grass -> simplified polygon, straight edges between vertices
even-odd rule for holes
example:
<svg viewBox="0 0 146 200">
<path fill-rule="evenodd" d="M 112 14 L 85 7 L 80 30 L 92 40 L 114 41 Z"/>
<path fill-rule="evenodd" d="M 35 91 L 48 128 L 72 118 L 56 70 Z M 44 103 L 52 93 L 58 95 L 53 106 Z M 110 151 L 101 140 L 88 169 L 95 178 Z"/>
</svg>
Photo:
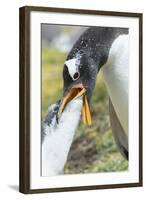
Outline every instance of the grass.
<svg viewBox="0 0 146 200">
<path fill-rule="evenodd" d="M 65 173 L 68 174 L 80 173 L 109 172 L 123 171 L 128 169 L 128 163 L 121 155 L 118 150 L 114 140 L 110 126 L 108 108 L 108 97 L 106 89 L 104 84 L 100 75 L 98 76 L 92 99 L 90 105 L 91 112 L 92 118 L 92 128 L 88 128 L 80 122 L 75 135 L 74 140 L 69 153 L 67 162 L 65 166 Z M 42 54 L 42 116 L 44 116 L 48 106 L 56 101 L 61 98 L 62 94 L 63 83 L 62 76 L 63 64 L 65 60 L 67 55 L 55 49 L 43 49 Z"/>
<path fill-rule="evenodd" d="M 62 76 L 62 64 L 65 60 L 66 56 L 66 54 L 61 53 L 58 51 L 53 49 L 49 50 L 47 49 L 43 49 L 42 56 L 42 115 L 43 117 L 49 105 L 54 103 L 59 99 L 61 98 L 62 94 L 63 83 Z"/>
</svg>

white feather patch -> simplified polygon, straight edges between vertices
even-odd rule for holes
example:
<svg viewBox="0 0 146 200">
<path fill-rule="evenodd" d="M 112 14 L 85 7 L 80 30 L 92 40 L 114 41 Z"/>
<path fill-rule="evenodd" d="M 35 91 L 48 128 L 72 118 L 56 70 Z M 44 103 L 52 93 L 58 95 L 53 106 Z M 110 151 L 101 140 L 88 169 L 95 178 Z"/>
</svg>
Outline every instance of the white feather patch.
<svg viewBox="0 0 146 200">
<path fill-rule="evenodd" d="M 69 73 L 73 80 L 73 77 L 76 72 L 78 72 L 78 67 L 76 63 L 77 63 L 77 59 L 76 58 L 72 58 L 74 59 L 67 60 L 65 63 L 68 69 Z"/>
</svg>

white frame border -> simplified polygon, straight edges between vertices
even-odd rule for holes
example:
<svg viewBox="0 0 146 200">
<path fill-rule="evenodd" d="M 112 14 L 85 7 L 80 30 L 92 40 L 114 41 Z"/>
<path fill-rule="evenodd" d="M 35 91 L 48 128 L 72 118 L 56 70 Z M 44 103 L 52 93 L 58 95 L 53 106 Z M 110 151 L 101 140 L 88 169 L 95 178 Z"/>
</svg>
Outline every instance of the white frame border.
<svg viewBox="0 0 146 200">
<path fill-rule="evenodd" d="M 32 11 L 30 14 L 30 57 L 30 68 L 31 74 L 30 81 L 31 79 L 30 88 L 31 110 L 30 123 L 31 127 L 30 134 L 30 189 L 58 188 L 63 187 L 73 187 L 93 185 L 106 185 L 111 184 L 134 183 L 139 182 L 139 55 L 139 18 L 116 16 L 91 15 L 83 14 L 70 14 L 51 12 L 44 12 Z M 130 75 L 130 81 L 129 110 L 130 116 L 129 125 L 130 129 L 129 144 L 130 153 L 129 170 L 128 172 L 103 173 L 91 174 L 69 175 L 64 175 L 53 177 L 41 177 L 40 174 L 40 121 L 41 105 L 40 90 L 35 88 L 40 88 L 41 85 L 40 80 L 40 66 L 41 61 L 40 34 L 40 23 L 57 24 L 64 24 L 92 26 L 109 26 L 128 27 L 130 32 Z M 67 15 L 69 17 L 64 17 Z"/>
</svg>

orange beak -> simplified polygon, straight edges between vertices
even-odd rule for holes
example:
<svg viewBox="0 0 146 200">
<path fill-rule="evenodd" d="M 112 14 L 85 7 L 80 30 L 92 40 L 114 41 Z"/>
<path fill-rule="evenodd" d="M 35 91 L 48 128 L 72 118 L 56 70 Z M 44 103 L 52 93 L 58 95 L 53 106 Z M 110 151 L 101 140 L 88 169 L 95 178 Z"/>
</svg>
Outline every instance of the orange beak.
<svg viewBox="0 0 146 200">
<path fill-rule="evenodd" d="M 78 98 L 82 96 L 83 96 L 83 100 L 82 113 L 82 120 L 85 125 L 87 123 L 89 127 L 90 127 L 92 123 L 91 116 L 91 115 L 88 102 L 87 97 L 85 93 L 86 91 L 85 87 L 81 84 L 77 84 L 73 86 L 63 99 L 61 105 L 59 109 L 59 116 L 62 113 L 65 107 L 69 102 Z"/>
</svg>

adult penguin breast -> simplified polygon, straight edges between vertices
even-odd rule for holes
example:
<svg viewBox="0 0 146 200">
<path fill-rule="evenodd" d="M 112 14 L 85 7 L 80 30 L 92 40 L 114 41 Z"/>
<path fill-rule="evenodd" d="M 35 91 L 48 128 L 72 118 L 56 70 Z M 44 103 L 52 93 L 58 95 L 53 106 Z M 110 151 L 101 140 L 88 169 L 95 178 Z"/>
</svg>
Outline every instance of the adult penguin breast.
<svg viewBox="0 0 146 200">
<path fill-rule="evenodd" d="M 111 46 L 106 64 L 101 68 L 101 72 L 103 76 L 109 95 L 116 113 L 119 120 L 127 136 L 128 134 L 128 92 L 129 86 L 128 82 L 129 66 L 129 59 L 128 61 L 129 55 L 128 57 L 129 52 L 128 43 L 129 43 L 129 39 L 128 35 L 119 35 L 115 40 Z"/>
</svg>

